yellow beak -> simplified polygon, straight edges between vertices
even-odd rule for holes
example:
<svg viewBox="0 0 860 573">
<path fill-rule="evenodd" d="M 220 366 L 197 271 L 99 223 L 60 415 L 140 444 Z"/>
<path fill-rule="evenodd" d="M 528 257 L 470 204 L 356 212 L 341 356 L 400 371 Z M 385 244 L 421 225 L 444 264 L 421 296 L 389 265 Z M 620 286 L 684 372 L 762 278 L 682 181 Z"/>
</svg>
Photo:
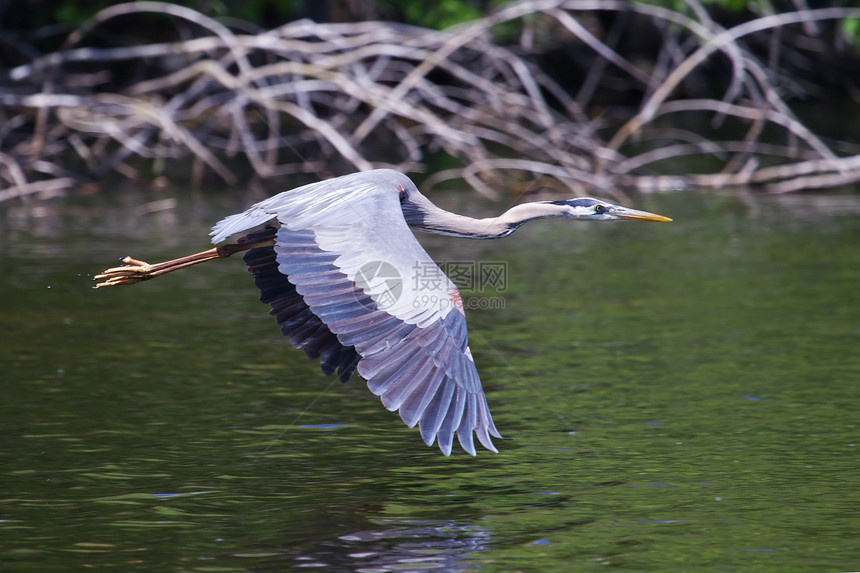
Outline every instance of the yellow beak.
<svg viewBox="0 0 860 573">
<path fill-rule="evenodd" d="M 654 221 L 655 222 L 669 222 L 673 219 L 664 216 L 643 211 L 620 207 L 615 210 L 615 215 L 622 219 L 629 220 Z"/>
</svg>

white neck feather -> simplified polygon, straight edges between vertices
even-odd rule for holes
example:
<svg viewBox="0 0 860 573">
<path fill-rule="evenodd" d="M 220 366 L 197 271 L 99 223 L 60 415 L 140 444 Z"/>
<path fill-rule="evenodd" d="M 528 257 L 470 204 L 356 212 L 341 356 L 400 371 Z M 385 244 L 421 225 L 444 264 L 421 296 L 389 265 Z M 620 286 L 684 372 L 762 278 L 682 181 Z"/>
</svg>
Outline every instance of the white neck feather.
<svg viewBox="0 0 860 573">
<path fill-rule="evenodd" d="M 535 219 L 555 217 L 562 217 L 568 215 L 564 207 L 556 204 L 539 202 L 522 204 L 513 207 L 504 213 L 496 217 L 477 219 L 449 212 L 437 207 L 428 201 L 424 206 L 423 223 L 416 225 L 424 230 L 438 234 L 469 238 L 484 239 L 500 238 L 510 235 L 522 224 Z"/>
</svg>

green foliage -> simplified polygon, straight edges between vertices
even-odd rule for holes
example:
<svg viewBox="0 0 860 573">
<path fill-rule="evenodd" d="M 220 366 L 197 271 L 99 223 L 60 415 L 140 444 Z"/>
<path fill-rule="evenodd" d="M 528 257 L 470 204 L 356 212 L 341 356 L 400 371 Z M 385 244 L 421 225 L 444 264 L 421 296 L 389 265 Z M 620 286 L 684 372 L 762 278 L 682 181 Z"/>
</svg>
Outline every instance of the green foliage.
<svg viewBox="0 0 860 573">
<path fill-rule="evenodd" d="M 706 8 L 718 7 L 733 15 L 761 16 L 802 10 L 801 6 L 794 3 L 776 0 L 700 0 Z M 686 0 L 634 0 L 639 3 L 660 6 L 691 17 L 696 18 L 696 14 Z M 841 25 L 842 33 L 846 41 L 860 50 L 860 19 L 854 18 L 849 18 L 842 21 Z M 840 4 L 844 7 L 860 7 L 860 0 L 845 0 Z M 827 7 L 813 4 L 806 9 L 811 9 Z"/>
<path fill-rule="evenodd" d="M 440 0 L 429 9 L 426 3 L 416 0 L 377 0 L 376 5 L 378 17 L 385 19 L 401 20 L 407 23 L 424 27 L 440 29 L 482 17 L 494 6 L 502 4 L 504 0 Z M 301 17 L 307 13 L 309 0 L 175 0 L 171 3 L 191 8 L 211 17 L 230 17 L 257 24 L 264 27 L 270 27 Z M 29 15 L 19 12 L 18 21 L 27 21 L 32 25 L 38 26 L 61 23 L 77 26 L 88 20 L 100 10 L 119 3 L 111 0 L 64 0 L 60 2 L 42 2 L 38 10 L 28 11 Z M 340 10 L 342 2 L 331 0 L 327 3 L 328 10 L 338 13 L 341 18 L 350 14 L 349 9 Z M 20 10 L 13 6 L 10 10 Z"/>
<path fill-rule="evenodd" d="M 860 46 L 860 19 L 856 18 L 847 18 L 842 23 L 842 32 L 847 41 L 857 46 Z"/>
<path fill-rule="evenodd" d="M 211 0 L 203 3 L 207 7 L 201 9 L 193 0 L 186 2 L 178 2 L 184 4 L 190 4 L 192 8 L 201 10 L 209 16 L 218 17 L 229 17 L 243 20 L 267 27 L 267 21 L 273 21 L 274 26 L 296 18 L 301 14 L 302 0 Z"/>
<path fill-rule="evenodd" d="M 762 8 L 770 6 L 770 3 L 765 0 L 706 0 L 705 4 L 710 3 L 719 5 L 732 12 L 739 13 L 751 8 L 757 11 Z"/>
<path fill-rule="evenodd" d="M 111 2 L 105 1 L 95 1 L 93 2 L 63 2 L 56 6 L 52 20 L 59 23 L 79 24 L 89 19 L 99 11 L 111 5 Z"/>
<path fill-rule="evenodd" d="M 800 10 L 803 5 L 781 0 L 700 0 L 705 7 L 718 6 L 731 13 L 738 14 L 746 12 L 763 15 Z M 690 4 L 684 0 L 635 0 L 638 2 L 660 6 L 685 14 L 692 14 Z M 840 5 L 847 6 L 860 6 L 860 0 L 844 0 Z M 823 8 L 825 3 L 821 2 L 819 6 L 814 3 L 807 8 Z"/>
<path fill-rule="evenodd" d="M 770 5 L 766 0 L 702 0 L 703 5 L 718 5 L 731 12 L 737 13 L 742 12 L 748 9 L 753 10 L 759 9 L 765 4 Z M 694 12 L 689 3 L 683 0 L 637 0 L 637 2 L 659 6 L 687 15 L 692 15 Z"/>
<path fill-rule="evenodd" d="M 210 17 L 230 17 L 262 25 L 277 25 L 299 17 L 301 13 L 302 0 L 175 0 L 170 3 L 196 10 Z M 23 4 L 10 6 L 6 11 L 6 15 L 13 15 L 12 21 L 22 22 L 34 27 L 49 25 L 57 23 L 78 26 L 90 19 L 101 10 L 121 3 L 114 0 L 64 0 L 60 2 L 38 1 L 34 10 L 32 6 L 25 11 Z"/>
<path fill-rule="evenodd" d="M 386 0 L 379 3 L 381 7 L 389 6 L 397 9 L 402 13 L 407 23 L 429 28 L 441 29 L 467 21 L 477 19 L 483 15 L 476 5 L 478 3 L 467 0 L 440 0 L 434 4 L 433 8 L 429 10 L 426 3 L 413 0 Z"/>
</svg>

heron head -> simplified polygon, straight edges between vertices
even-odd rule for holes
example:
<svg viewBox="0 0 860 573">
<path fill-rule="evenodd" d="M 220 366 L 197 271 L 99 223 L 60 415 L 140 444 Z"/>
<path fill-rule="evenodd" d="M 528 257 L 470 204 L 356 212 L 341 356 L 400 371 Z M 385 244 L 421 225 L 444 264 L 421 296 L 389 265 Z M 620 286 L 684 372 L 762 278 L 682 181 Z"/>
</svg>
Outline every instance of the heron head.
<svg viewBox="0 0 860 573">
<path fill-rule="evenodd" d="M 616 205 L 595 198 L 577 198 L 569 200 L 552 201 L 546 202 L 559 207 L 561 216 L 579 220 L 609 221 L 614 220 L 636 220 L 665 222 L 673 220 L 660 215 Z"/>
</svg>

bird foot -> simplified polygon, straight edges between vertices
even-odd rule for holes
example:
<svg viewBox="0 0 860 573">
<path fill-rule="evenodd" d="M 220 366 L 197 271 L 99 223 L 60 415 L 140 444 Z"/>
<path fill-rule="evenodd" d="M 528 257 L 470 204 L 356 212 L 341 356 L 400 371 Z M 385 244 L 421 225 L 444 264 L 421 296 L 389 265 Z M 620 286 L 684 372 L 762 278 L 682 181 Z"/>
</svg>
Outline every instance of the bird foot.
<svg viewBox="0 0 860 573">
<path fill-rule="evenodd" d="M 110 268 L 95 276 L 93 280 L 102 280 L 104 281 L 96 284 L 96 288 L 102 287 L 133 284 L 153 278 L 152 271 L 154 270 L 152 265 L 143 261 L 139 261 L 127 256 L 120 260 L 126 265 Z"/>
</svg>

